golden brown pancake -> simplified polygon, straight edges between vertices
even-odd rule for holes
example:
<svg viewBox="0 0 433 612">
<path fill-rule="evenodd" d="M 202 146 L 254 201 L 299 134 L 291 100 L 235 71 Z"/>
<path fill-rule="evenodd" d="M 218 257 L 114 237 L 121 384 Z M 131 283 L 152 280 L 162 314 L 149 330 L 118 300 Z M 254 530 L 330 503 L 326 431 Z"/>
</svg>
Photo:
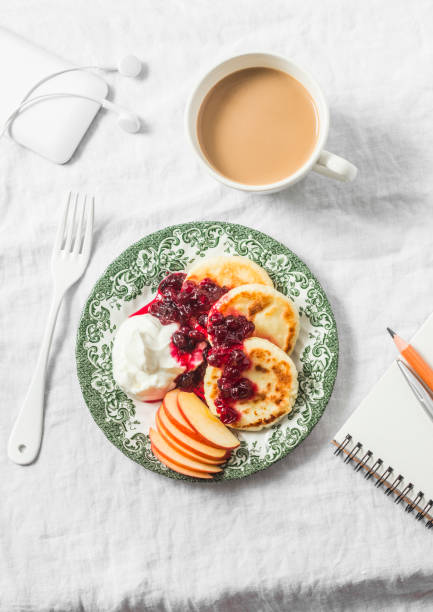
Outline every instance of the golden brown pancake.
<svg viewBox="0 0 433 612">
<path fill-rule="evenodd" d="M 221 297 L 219 301 L 214 305 L 211 312 L 219 311 L 223 316 L 234 315 L 242 315 L 254 323 L 255 327 L 254 336 L 267 339 L 289 354 L 293 351 L 299 332 L 299 315 L 296 307 L 292 300 L 273 288 L 257 284 L 247 284 L 233 289 Z"/>
<path fill-rule="evenodd" d="M 207 277 L 220 286 L 231 288 L 237 287 L 241 285 L 255 283 L 268 286 L 273 287 L 272 281 L 265 270 L 248 258 L 239 256 L 227 256 L 223 255 L 205 259 L 196 263 L 187 273 L 186 279 L 197 283 Z"/>
<path fill-rule="evenodd" d="M 281 349 L 267 340 L 255 337 L 244 340 L 244 351 L 249 356 L 252 366 L 241 374 L 256 384 L 256 393 L 251 399 L 235 401 L 234 406 L 241 416 L 239 420 L 229 425 L 231 428 L 249 431 L 259 430 L 274 424 L 291 412 L 297 396 L 298 388 L 297 370 L 291 358 Z M 217 382 L 221 375 L 222 369 L 207 365 L 204 383 L 205 398 L 211 411 L 218 416 L 214 401 L 217 397 L 219 392 Z"/>
</svg>

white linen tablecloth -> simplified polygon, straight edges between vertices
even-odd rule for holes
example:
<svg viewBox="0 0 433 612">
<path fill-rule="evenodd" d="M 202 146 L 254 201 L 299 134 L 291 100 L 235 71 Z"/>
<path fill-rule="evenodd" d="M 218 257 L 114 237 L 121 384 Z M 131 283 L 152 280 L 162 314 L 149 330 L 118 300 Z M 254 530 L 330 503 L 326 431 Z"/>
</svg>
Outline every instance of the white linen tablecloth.
<svg viewBox="0 0 433 612">
<path fill-rule="evenodd" d="M 147 64 L 146 78 L 136 81 L 112 75 L 116 100 L 146 118 L 146 131 L 134 137 L 118 130 L 114 116 L 100 114 L 72 162 L 58 167 L 4 139 L 0 143 L 1 405 L 0 428 L 0 610 L 5 611 L 223 611 L 350 610 L 433 609 L 433 535 L 332 455 L 329 441 L 396 354 L 384 330 L 390 324 L 409 337 L 433 309 L 433 80 L 433 4 L 428 0 L 406 1 L 223 0 L 110 0 L 90 2 L 86 0 L 1 0 L 0 23 L 78 64 L 115 62 L 127 51 L 141 56 Z M 76 375 L 74 351 L 78 320 L 89 291 L 110 261 L 135 240 L 168 224 L 203 219 L 232 221 L 254 227 L 285 243 L 308 264 L 324 286 L 336 315 L 340 338 L 340 367 L 334 394 L 320 423 L 299 449 L 268 470 L 238 482 L 206 485 L 174 481 L 147 471 L 124 457 L 96 427 L 82 399 Z M 289 191 L 269 196 L 251 195 L 223 188 L 202 172 L 189 148 L 183 132 L 183 110 L 191 89 L 203 70 L 228 55 L 255 49 L 273 51 L 291 57 L 318 77 L 331 106 L 331 126 L 327 148 L 352 160 L 359 168 L 359 178 L 348 186 L 313 174 Z M 60 314 L 47 378 L 45 438 L 39 460 L 30 467 L 17 467 L 6 458 L 7 439 L 32 373 L 50 298 L 49 259 L 61 203 L 70 188 L 96 194 L 97 202 L 94 254 L 83 280 L 70 292 Z"/>
</svg>

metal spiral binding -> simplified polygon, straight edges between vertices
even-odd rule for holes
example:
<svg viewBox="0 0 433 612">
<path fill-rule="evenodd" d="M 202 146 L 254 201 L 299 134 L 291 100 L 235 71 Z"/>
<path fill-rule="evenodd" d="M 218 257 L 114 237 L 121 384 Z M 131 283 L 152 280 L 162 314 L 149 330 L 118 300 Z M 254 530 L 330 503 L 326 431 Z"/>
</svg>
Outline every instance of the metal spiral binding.
<svg viewBox="0 0 433 612">
<path fill-rule="evenodd" d="M 378 488 L 380 488 L 385 481 L 387 481 L 387 480 L 392 473 L 393 472 L 393 468 L 389 466 L 383 473 L 374 485 Z"/>
<path fill-rule="evenodd" d="M 360 443 L 357 443 L 352 450 L 346 457 L 344 461 L 345 463 L 349 463 L 355 458 L 362 446 Z"/>
<path fill-rule="evenodd" d="M 427 501 L 422 509 L 420 505 L 424 497 L 424 493 L 420 490 L 412 500 L 408 497 L 414 492 L 414 485 L 410 482 L 400 490 L 399 487 L 404 481 L 404 475 L 398 474 L 391 483 L 390 478 L 394 470 L 391 466 L 386 467 L 380 475 L 379 471 L 384 465 L 383 459 L 379 458 L 370 466 L 368 465 L 373 456 L 372 452 L 368 449 L 362 456 L 362 443 L 356 441 L 350 451 L 351 442 L 354 442 L 351 435 L 347 434 L 343 441 L 338 444 L 334 441 L 336 448 L 334 454 L 337 456 L 345 453 L 344 462 L 349 465 L 353 460 L 355 462 L 354 471 L 358 472 L 364 469 L 365 471 L 364 477 L 368 480 L 372 478 L 376 479 L 375 487 L 379 488 L 386 483 L 385 495 L 390 496 L 393 494 L 397 495 L 394 501 L 397 505 L 404 501 L 409 500 L 404 510 L 409 514 L 418 509 L 415 519 L 419 521 L 426 519 L 427 521 L 425 525 L 427 529 L 433 529 L 433 519 L 430 511 L 433 509 L 433 499 Z"/>
<path fill-rule="evenodd" d="M 383 463 L 383 460 L 379 458 L 374 464 L 373 466 L 369 468 L 365 475 L 365 479 L 369 480 L 372 476 L 376 475 L 378 468 L 379 470 Z"/>
<path fill-rule="evenodd" d="M 334 452 L 334 455 L 338 456 L 345 448 L 352 438 L 352 436 L 348 434 L 345 438 L 342 443 L 339 444 L 337 448 Z"/>
<path fill-rule="evenodd" d="M 361 461 L 357 464 L 356 464 L 354 469 L 356 473 L 357 472 L 360 471 L 366 464 L 370 459 L 372 457 L 372 453 L 371 451 L 367 451 L 364 455 Z"/>
<path fill-rule="evenodd" d="M 405 509 L 406 513 L 410 513 L 416 508 L 414 507 L 418 506 L 425 494 L 421 491 L 419 491 L 416 497 L 412 502 L 412 503 L 407 505 Z"/>
<path fill-rule="evenodd" d="M 397 476 L 391 486 L 388 487 L 385 491 L 385 495 L 389 496 L 390 494 L 394 492 L 402 481 L 403 480 L 403 476 L 400 474 L 401 475 Z"/>
<path fill-rule="evenodd" d="M 413 484 L 411 483 L 409 483 L 406 487 L 399 495 L 394 501 L 397 505 L 398 504 L 411 492 L 413 488 Z"/>
<path fill-rule="evenodd" d="M 427 503 L 422 511 L 418 512 L 415 518 L 419 521 L 420 520 L 428 513 L 433 506 L 433 500 L 429 500 L 429 502 Z"/>
</svg>

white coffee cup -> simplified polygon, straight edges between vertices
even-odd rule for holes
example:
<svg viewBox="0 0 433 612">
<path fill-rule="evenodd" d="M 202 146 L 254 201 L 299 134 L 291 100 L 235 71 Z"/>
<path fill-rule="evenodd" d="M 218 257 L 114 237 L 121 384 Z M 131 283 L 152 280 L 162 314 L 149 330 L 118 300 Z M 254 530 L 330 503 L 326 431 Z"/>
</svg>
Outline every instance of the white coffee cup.
<svg viewBox="0 0 433 612">
<path fill-rule="evenodd" d="M 280 191 L 292 185 L 302 179 L 311 170 L 330 178 L 345 182 L 353 181 L 357 174 L 357 168 L 351 163 L 343 158 L 324 150 L 329 128 L 329 109 L 323 93 L 314 79 L 304 70 L 290 60 L 277 55 L 265 53 L 249 53 L 232 57 L 214 67 L 201 79 L 193 91 L 186 108 L 185 120 L 187 133 L 194 149 L 201 163 L 215 179 L 230 187 L 250 192 L 269 193 Z M 202 151 L 198 140 L 197 129 L 197 119 L 200 107 L 206 95 L 215 84 L 228 75 L 236 71 L 253 67 L 265 67 L 277 69 L 287 73 L 299 81 L 308 91 L 314 100 L 316 105 L 319 117 L 319 132 L 316 145 L 309 159 L 296 172 L 277 182 L 269 184 L 254 185 L 244 184 L 229 179 L 215 170 L 206 158 Z"/>
</svg>

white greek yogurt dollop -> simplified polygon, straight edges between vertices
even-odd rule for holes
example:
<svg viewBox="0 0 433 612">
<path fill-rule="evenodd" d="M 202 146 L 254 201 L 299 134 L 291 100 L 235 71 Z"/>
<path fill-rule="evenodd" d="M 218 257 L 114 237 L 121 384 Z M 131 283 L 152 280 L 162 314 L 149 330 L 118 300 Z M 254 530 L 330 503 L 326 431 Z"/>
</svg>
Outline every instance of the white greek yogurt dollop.
<svg viewBox="0 0 433 612">
<path fill-rule="evenodd" d="M 166 393 L 175 386 L 174 382 L 177 376 L 185 371 L 185 367 L 179 364 L 177 360 L 171 355 L 170 348 L 171 335 L 179 328 L 177 324 L 162 325 L 158 319 L 150 314 L 144 314 L 131 317 L 125 320 L 118 329 L 115 337 L 112 354 L 113 374 L 117 383 L 128 395 L 140 401 L 151 401 L 162 399 Z"/>
</svg>

